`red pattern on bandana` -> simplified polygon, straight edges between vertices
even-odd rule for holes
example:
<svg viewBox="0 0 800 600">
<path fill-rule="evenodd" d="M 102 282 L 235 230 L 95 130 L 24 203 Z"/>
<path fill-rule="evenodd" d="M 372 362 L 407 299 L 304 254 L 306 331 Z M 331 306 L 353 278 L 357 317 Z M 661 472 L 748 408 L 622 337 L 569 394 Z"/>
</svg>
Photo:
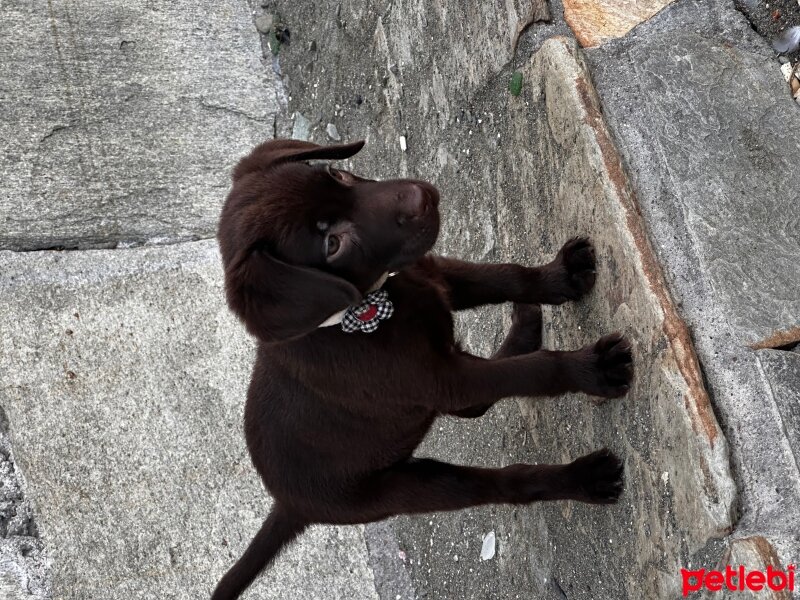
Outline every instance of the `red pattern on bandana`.
<svg viewBox="0 0 800 600">
<path fill-rule="evenodd" d="M 373 319 L 378 313 L 378 309 L 376 305 L 371 304 L 366 307 L 364 311 L 357 315 L 358 319 L 363 322 L 367 322 Z"/>
</svg>

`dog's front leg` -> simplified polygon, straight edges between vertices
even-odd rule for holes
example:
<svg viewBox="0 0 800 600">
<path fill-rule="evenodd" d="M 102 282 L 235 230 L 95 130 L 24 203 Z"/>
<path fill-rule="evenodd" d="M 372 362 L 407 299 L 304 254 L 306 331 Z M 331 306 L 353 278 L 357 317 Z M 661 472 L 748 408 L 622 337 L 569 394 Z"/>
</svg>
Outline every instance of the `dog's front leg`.
<svg viewBox="0 0 800 600">
<path fill-rule="evenodd" d="M 594 249 L 586 238 L 577 238 L 565 243 L 554 260 L 544 266 L 530 267 L 510 263 L 502 264 L 487 264 L 473 263 L 442 257 L 435 257 L 434 261 L 448 287 L 451 306 L 455 311 L 486 304 L 496 304 L 505 302 L 559 304 L 582 297 L 593 287 L 596 278 Z"/>
<path fill-rule="evenodd" d="M 506 358 L 530 353 L 539 350 L 542 344 L 542 310 L 538 304 L 515 304 L 512 311 L 511 326 L 504 340 L 491 359 L 497 359 Z M 484 403 L 464 409 L 454 411 L 449 414 L 463 418 L 477 418 L 482 416 L 493 406 L 494 402 L 488 403 Z"/>
<path fill-rule="evenodd" d="M 485 359 L 465 354 L 458 355 L 454 367 L 448 375 L 445 383 L 446 391 L 437 401 L 442 405 L 435 407 L 442 412 L 452 414 L 492 404 L 503 398 L 515 396 L 555 396 L 569 392 L 583 392 L 590 395 L 605 398 L 615 398 L 627 393 L 633 374 L 632 354 L 629 342 L 621 334 L 610 334 L 595 343 L 577 351 L 560 351 L 540 350 L 527 354 L 499 358 Z"/>
</svg>

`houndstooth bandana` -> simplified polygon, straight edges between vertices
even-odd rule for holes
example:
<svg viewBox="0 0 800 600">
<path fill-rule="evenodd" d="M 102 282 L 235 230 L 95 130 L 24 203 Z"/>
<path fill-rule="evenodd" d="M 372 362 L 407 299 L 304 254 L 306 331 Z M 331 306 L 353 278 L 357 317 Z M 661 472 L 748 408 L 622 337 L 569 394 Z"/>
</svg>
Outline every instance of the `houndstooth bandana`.
<svg viewBox="0 0 800 600">
<path fill-rule="evenodd" d="M 345 312 L 342 318 L 341 325 L 343 331 L 349 333 L 357 331 L 368 333 L 374 332 L 378 327 L 380 321 L 390 318 L 394 311 L 393 303 L 388 299 L 387 291 L 382 289 L 368 293 L 359 304 L 349 307 Z"/>
</svg>

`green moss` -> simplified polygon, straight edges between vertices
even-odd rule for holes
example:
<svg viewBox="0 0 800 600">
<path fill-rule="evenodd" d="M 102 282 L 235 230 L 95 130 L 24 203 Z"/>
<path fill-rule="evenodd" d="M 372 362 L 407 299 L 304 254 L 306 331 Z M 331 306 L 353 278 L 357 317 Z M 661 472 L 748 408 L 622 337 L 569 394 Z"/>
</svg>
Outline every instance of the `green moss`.
<svg viewBox="0 0 800 600">
<path fill-rule="evenodd" d="M 509 83 L 509 91 L 513 96 L 517 96 L 521 93 L 523 77 L 521 72 L 515 71 L 512 75 L 511 79 Z"/>
<path fill-rule="evenodd" d="M 274 56 L 276 56 L 279 54 L 281 43 L 277 36 L 274 27 L 270 32 L 268 38 L 268 44 L 271 51 Z"/>
</svg>

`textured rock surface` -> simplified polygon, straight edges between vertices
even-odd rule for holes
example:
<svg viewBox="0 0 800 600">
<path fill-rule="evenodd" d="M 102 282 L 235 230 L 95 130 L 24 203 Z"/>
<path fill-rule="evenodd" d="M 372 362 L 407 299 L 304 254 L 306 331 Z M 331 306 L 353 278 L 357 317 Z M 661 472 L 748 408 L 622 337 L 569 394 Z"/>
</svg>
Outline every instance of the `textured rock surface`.
<svg viewBox="0 0 800 600">
<path fill-rule="evenodd" d="M 720 571 L 725 572 L 727 564 L 735 567 L 742 565 L 749 571 L 755 570 L 765 572 L 769 566 L 779 571 L 785 572 L 787 567 L 780 559 L 776 550 L 765 537 L 758 536 L 740 538 L 733 541 L 717 567 Z M 766 586 L 761 590 L 744 590 L 730 591 L 725 587 L 720 591 L 707 591 L 702 594 L 703 600 L 791 600 L 793 595 L 786 590 L 771 590 Z M 781 582 L 775 582 L 779 587 Z"/>
<path fill-rule="evenodd" d="M 612 42 L 587 54 L 604 112 L 630 173 L 652 239 L 671 288 L 692 331 L 707 382 L 730 445 L 740 496 L 739 535 L 764 535 L 787 555 L 780 556 L 785 563 L 800 562 L 795 543 L 800 515 L 800 478 L 797 439 L 786 435 L 777 393 L 771 393 L 769 366 L 750 348 L 782 345 L 800 339 L 800 296 L 796 293 L 800 274 L 800 187 L 795 171 L 800 150 L 800 114 L 777 68 L 774 53 L 728 2 L 678 1 L 636 30 L 636 35 Z"/>
<path fill-rule="evenodd" d="M 32 504 L 26 490 L 24 479 L 12 451 L 9 434 L 9 424 L 2 404 L 2 391 L 0 391 L 0 593 L 0 598 L 10 597 L 12 592 L 21 594 L 24 588 L 32 597 L 41 598 L 48 592 L 48 570 L 42 541 L 40 537 Z"/>
<path fill-rule="evenodd" d="M 252 344 L 225 308 L 216 242 L 211 240 L 159 248 L 78 252 L 0 253 L 0 295 L 0 338 L 4 343 L 0 371 L 4 373 L 0 402 L 7 413 L 15 455 L 35 505 L 36 522 L 52 565 L 52 593 L 60 599 L 185 599 L 205 597 L 222 572 L 239 556 L 267 513 L 268 500 L 246 456 L 240 422 L 252 355 Z M 296 597 L 301 598 L 375 598 L 362 530 L 355 528 L 318 528 L 307 534 L 253 590 L 250 598 Z"/>
<path fill-rule="evenodd" d="M 635 26 L 651 17 L 674 0 L 564 0 L 564 18 L 573 30 L 578 41 L 585 47 L 597 46 L 610 39 L 623 36 Z"/>
<path fill-rule="evenodd" d="M 780 423 L 793 454 L 796 463 L 800 463 L 800 353 L 774 350 L 762 350 L 757 353 L 759 363 L 769 386 L 768 390 L 776 405 L 780 416 Z"/>
<path fill-rule="evenodd" d="M 246 3 L 204 1 L 163 3 L 90 0 L 68 3 L 35 0 L 4 2 L 0 8 L 0 163 L 0 250 L 63 247 L 92 247 L 206 237 L 212 234 L 228 182 L 230 165 L 253 145 L 272 135 L 274 115 L 278 108 L 270 66 L 262 65 L 259 37 Z"/>
<path fill-rule="evenodd" d="M 579 233 L 595 237 L 600 257 L 600 288 L 588 301 L 548 314 L 548 344 L 574 348 L 613 329 L 624 329 L 636 340 L 639 380 L 628 399 L 594 408 L 581 398 L 560 398 L 558 406 L 507 403 L 476 422 L 444 420 L 421 453 L 455 461 L 491 465 L 523 461 L 562 462 L 607 443 L 626 457 L 630 485 L 622 505 L 607 510 L 567 504 L 525 508 L 496 507 L 449 515 L 398 519 L 393 522 L 419 597 L 512 598 L 557 597 L 562 589 L 570 598 L 637 597 L 646 581 L 648 597 L 668 597 L 677 591 L 679 564 L 716 564 L 723 545 L 710 540 L 723 536 L 732 526 L 733 483 L 728 474 L 726 445 L 710 409 L 688 335 L 672 307 L 643 232 L 622 171 L 603 126 L 589 79 L 565 41 L 547 42 L 533 63 L 515 67 L 523 72 L 523 95 L 513 99 L 507 92 L 510 64 L 477 88 L 462 76 L 444 69 L 441 81 L 435 76 L 439 64 L 457 65 L 462 55 L 433 38 L 410 60 L 401 60 L 402 43 L 416 16 L 394 6 L 384 13 L 367 5 L 353 32 L 349 13 L 339 13 L 347 28 L 313 16 L 336 10 L 325 3 L 280 4 L 282 19 L 294 28 L 294 45 L 281 58 L 293 112 L 319 115 L 311 138 L 325 141 L 324 125 L 333 114 L 343 139 L 368 138 L 367 148 L 352 161 L 356 170 L 383 178 L 409 173 L 435 182 L 443 192 L 441 251 L 478 260 L 515 260 L 533 264 L 550 258 L 564 241 Z M 502 337 L 506 325 L 499 310 L 465 314 L 462 332 L 469 347 L 488 355 Z M 440 2 L 426 9 L 429 30 L 445 29 L 457 3 Z M 482 536 L 491 529 L 498 534 L 498 557 L 482 564 L 478 559 Z M 499 37 L 488 46 L 477 44 L 470 50 L 480 65 L 483 53 L 502 55 L 509 40 Z M 400 150 L 399 136 L 407 137 L 408 151 Z"/>
<path fill-rule="evenodd" d="M 546 347 L 578 348 L 612 330 L 623 330 L 634 342 L 638 377 L 626 401 L 606 404 L 599 410 L 568 396 L 556 406 L 530 402 L 523 405 L 535 446 L 563 448 L 546 454 L 550 462 L 566 460 L 579 449 L 607 446 L 617 448 L 626 458 L 628 491 L 623 505 L 600 525 L 596 511 L 580 506 L 559 509 L 547 507 L 549 538 L 554 550 L 552 567 L 571 597 L 671 597 L 677 595 L 676 572 L 713 538 L 722 536 L 732 528 L 734 485 L 729 473 L 727 445 L 714 417 L 687 329 L 678 315 L 649 244 L 634 196 L 601 117 L 599 104 L 584 69 L 563 45 L 546 44 L 524 72 L 529 85 L 520 99 L 509 103 L 511 147 L 529 149 L 503 179 L 506 186 L 518 193 L 498 195 L 498 243 L 504 260 L 518 260 L 526 255 L 519 251 L 532 231 L 539 227 L 544 254 L 552 255 L 574 231 L 592 238 L 599 256 L 597 287 L 588 301 L 553 309 L 545 335 Z M 526 175 L 535 167 L 559 176 L 554 182 L 531 181 Z M 582 553 L 592 557 L 576 577 L 574 557 Z M 589 593 L 575 588 L 592 581 Z M 606 551 L 606 538 L 613 551 Z"/>
<path fill-rule="evenodd" d="M 713 286 L 716 301 L 736 335 L 731 341 L 737 345 L 777 345 L 800 339 L 800 297 L 797 293 L 800 216 L 800 188 L 794 171 L 800 143 L 795 133 L 800 122 L 800 113 L 785 86 L 769 48 L 751 31 L 741 16 L 722 9 L 715 13 L 704 3 L 684 2 L 642 26 L 639 35 L 614 42 L 590 55 L 595 80 L 615 132 L 629 148 L 638 150 L 629 159 L 633 176 L 655 232 L 670 230 L 675 234 L 673 245 L 691 243 L 698 273 Z M 686 26 L 688 22 L 702 22 L 701 13 L 711 23 L 699 32 Z M 654 56 L 652 51 L 660 46 L 667 55 Z M 785 340 L 778 340 L 779 333 L 793 331 Z"/>
</svg>

